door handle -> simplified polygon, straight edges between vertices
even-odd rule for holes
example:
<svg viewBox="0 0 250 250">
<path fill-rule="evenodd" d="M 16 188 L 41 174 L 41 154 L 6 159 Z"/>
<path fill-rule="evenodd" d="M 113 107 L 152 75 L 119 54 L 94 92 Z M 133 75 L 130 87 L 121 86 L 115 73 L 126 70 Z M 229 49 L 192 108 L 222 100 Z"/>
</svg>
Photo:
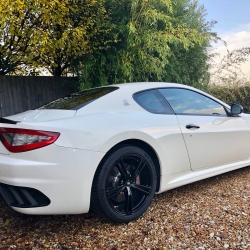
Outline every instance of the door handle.
<svg viewBox="0 0 250 250">
<path fill-rule="evenodd" d="M 199 129 L 200 127 L 196 125 L 192 124 L 186 125 L 186 128 L 189 129 Z"/>
</svg>

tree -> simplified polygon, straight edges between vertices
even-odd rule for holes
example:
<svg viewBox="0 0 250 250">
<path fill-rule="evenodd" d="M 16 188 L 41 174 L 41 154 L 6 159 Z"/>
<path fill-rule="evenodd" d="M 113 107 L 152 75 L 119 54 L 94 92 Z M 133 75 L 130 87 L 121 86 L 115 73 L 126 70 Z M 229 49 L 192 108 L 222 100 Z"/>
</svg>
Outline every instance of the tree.
<svg viewBox="0 0 250 250">
<path fill-rule="evenodd" d="M 82 59 L 82 81 L 86 87 L 102 85 L 109 83 L 140 81 L 157 81 L 166 79 L 166 66 L 170 64 L 170 59 L 173 55 L 174 46 L 187 50 L 197 45 L 202 45 L 210 40 L 210 34 L 189 26 L 187 20 L 180 21 L 176 16 L 175 5 L 173 0 L 160 0 L 156 1 L 142 0 L 122 0 L 118 1 L 112 0 L 106 0 L 105 7 L 110 19 L 111 27 L 110 40 L 115 41 L 110 44 L 109 50 L 98 51 Z M 182 8 L 188 7 L 183 5 Z"/>
<path fill-rule="evenodd" d="M 107 31 L 103 26 L 105 15 L 105 10 L 102 5 L 102 0 L 99 1 L 93 0 L 2 0 L 0 4 L 0 74 L 7 74 L 24 68 L 24 66 L 37 67 L 44 67 L 55 76 L 60 76 L 65 72 L 77 56 L 92 52 L 96 49 L 104 48 L 103 37 Z"/>
<path fill-rule="evenodd" d="M 217 34 L 211 31 L 216 21 L 207 22 L 205 18 L 206 16 L 206 11 L 203 5 L 199 5 L 198 0 L 175 0 L 173 8 L 173 17 L 175 17 L 175 21 L 184 25 L 186 24 L 188 28 L 197 30 L 201 35 L 205 35 L 209 37 L 209 39 L 205 39 L 200 43 L 195 43 L 187 49 L 181 44 L 176 44 L 170 45 L 171 51 L 171 55 L 169 58 L 169 63 L 165 66 L 166 71 L 166 75 L 163 77 L 164 81 L 173 82 L 177 82 L 198 87 L 202 84 L 208 83 L 209 79 L 209 61 L 211 56 L 214 55 L 208 53 L 208 49 L 210 48 L 210 41 L 212 40 L 217 41 Z"/>
<path fill-rule="evenodd" d="M 244 48 L 236 49 L 230 51 L 227 49 L 227 54 L 220 60 L 216 63 L 216 62 L 212 64 L 210 69 L 212 77 L 211 76 L 210 82 L 213 86 L 215 84 L 226 85 L 233 85 L 231 86 L 240 85 L 245 85 L 249 84 L 249 79 L 250 81 L 249 75 L 246 75 L 242 72 L 241 67 L 242 65 L 250 60 L 250 47 L 242 47 Z M 227 48 L 227 46 L 226 42 L 225 41 L 224 43 Z M 215 59 L 217 58 L 212 58 Z"/>
</svg>

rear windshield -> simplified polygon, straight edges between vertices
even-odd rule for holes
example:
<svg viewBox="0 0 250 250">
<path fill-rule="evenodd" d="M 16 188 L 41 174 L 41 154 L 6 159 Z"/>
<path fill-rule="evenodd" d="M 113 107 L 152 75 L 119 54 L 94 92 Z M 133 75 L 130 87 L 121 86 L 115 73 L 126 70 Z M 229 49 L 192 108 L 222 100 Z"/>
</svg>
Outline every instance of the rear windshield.
<svg viewBox="0 0 250 250">
<path fill-rule="evenodd" d="M 102 87 L 98 88 L 90 89 L 79 92 L 77 92 L 72 94 L 56 100 L 40 107 L 37 109 L 54 109 L 73 110 L 77 110 L 83 107 L 97 99 L 114 91 L 118 89 L 118 87 Z"/>
</svg>

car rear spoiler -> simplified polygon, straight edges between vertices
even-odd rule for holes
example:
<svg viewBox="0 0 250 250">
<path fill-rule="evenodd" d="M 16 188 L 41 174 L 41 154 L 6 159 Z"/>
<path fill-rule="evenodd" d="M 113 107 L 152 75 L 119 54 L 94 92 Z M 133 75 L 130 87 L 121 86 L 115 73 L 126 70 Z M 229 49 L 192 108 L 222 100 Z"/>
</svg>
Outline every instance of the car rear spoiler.
<svg viewBox="0 0 250 250">
<path fill-rule="evenodd" d="M 0 118 L 0 123 L 11 124 L 16 124 L 19 122 L 11 120 L 4 118 Z"/>
</svg>

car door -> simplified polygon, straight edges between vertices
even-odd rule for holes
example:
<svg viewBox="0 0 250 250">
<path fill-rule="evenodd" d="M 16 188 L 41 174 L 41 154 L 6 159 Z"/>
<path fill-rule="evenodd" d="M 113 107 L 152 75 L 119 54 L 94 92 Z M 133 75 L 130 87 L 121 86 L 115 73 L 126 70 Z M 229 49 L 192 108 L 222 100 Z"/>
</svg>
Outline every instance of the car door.
<svg viewBox="0 0 250 250">
<path fill-rule="evenodd" d="M 149 90 L 143 91 L 135 93 L 133 97 L 134 99 L 146 112 L 138 113 L 138 116 L 133 118 L 133 122 L 135 126 L 139 126 L 136 130 L 144 133 L 150 136 L 157 144 L 154 149 L 156 150 L 160 160 L 161 164 L 161 175 L 167 175 L 184 171 L 191 171 L 190 163 L 187 150 L 185 144 L 179 125 L 177 118 L 172 109 L 166 101 L 159 92 L 155 89 L 151 89 Z"/>
<path fill-rule="evenodd" d="M 224 106 L 216 101 L 205 95 L 195 91 L 183 88 L 167 88 L 163 89 L 159 89 L 160 93 L 164 96 L 175 112 L 185 141 L 191 164 L 191 168 L 194 170 L 213 167 L 235 162 L 243 161 L 249 158 L 250 148 L 250 129 L 248 124 L 240 115 L 235 117 L 229 116 Z"/>
</svg>

